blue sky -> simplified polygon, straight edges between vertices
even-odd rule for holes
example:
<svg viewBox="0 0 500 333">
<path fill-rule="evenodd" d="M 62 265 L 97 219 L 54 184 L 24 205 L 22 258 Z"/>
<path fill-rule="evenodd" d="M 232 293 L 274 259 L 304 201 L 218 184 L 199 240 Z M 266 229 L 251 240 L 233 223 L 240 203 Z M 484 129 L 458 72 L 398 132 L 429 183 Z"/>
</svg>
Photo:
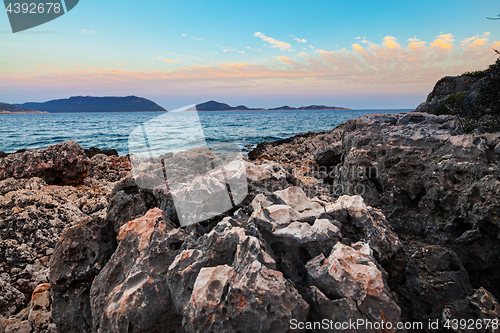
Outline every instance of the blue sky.
<svg viewBox="0 0 500 333">
<path fill-rule="evenodd" d="M 269 107 L 284 105 L 324 104 L 356 108 L 413 108 L 423 101 L 439 77 L 484 68 L 496 59 L 492 47 L 500 47 L 500 22 L 485 19 L 500 14 L 499 1 L 483 1 L 474 4 L 470 1 L 221 1 L 149 1 L 144 3 L 109 0 L 104 2 L 82 0 L 71 12 L 51 22 L 24 32 L 11 34 L 6 12 L 0 13 L 0 101 L 13 103 L 64 98 L 74 95 L 137 95 L 152 99 L 168 109 L 213 99 L 233 104 Z"/>
</svg>

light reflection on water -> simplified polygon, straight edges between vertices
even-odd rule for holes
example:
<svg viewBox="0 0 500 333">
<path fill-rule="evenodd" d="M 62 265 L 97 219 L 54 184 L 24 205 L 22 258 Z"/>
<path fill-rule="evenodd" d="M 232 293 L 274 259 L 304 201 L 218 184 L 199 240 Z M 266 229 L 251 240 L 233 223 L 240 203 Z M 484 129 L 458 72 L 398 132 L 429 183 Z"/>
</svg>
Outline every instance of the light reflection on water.
<svg viewBox="0 0 500 333">
<path fill-rule="evenodd" d="M 14 152 L 20 149 L 35 149 L 70 140 L 76 141 L 85 148 L 94 147 L 102 149 L 116 149 L 121 156 L 129 153 L 128 137 L 136 127 L 166 113 L 150 112 L 130 112 L 126 113 L 80 113 L 0 115 L 0 151 Z M 327 131 L 349 119 L 356 118 L 368 113 L 399 113 L 409 110 L 336 110 L 282 111 L 241 111 L 198 112 L 204 138 L 209 146 L 219 146 L 223 149 L 242 149 L 247 145 L 253 145 L 263 141 L 272 141 L 311 131 L 318 132 Z M 153 129 L 153 135 L 149 134 L 151 142 L 155 147 L 169 147 L 162 150 L 175 151 L 184 149 L 203 142 L 198 129 L 193 129 L 190 122 L 186 120 L 191 112 L 168 114 L 168 121 L 160 129 Z"/>
</svg>

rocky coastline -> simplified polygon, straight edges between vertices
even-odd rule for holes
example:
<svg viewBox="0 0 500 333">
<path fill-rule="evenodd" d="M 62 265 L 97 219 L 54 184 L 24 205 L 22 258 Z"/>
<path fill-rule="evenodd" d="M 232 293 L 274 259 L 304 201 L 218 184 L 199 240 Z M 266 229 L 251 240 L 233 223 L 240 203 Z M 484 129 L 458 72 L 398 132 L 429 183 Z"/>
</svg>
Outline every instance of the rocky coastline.
<svg viewBox="0 0 500 333">
<path fill-rule="evenodd" d="M 133 156 L 118 156 L 112 151 L 86 150 L 71 141 L 38 150 L 24 151 L 0 157 L 0 332 L 338 332 L 342 331 L 393 332 L 499 332 L 500 312 L 500 132 L 463 134 L 456 116 L 412 112 L 400 114 L 369 115 L 346 122 L 325 133 L 309 133 L 281 141 L 259 143 L 244 162 L 249 191 L 242 201 L 222 214 L 182 228 L 173 203 L 174 190 L 160 180 L 166 166 L 196 159 L 210 166 L 221 161 L 217 156 L 200 149 L 162 156 L 161 160 L 141 160 Z M 355 329 L 335 327 L 334 323 L 344 323 L 350 320 L 372 324 Z M 374 323 L 422 323 L 418 326 L 379 328 Z M 463 319 L 474 322 L 474 329 L 445 327 Z M 206 191 L 226 186 L 215 173 Z M 326 330 L 314 323 L 330 322 Z M 235 171 L 230 178 L 242 176 Z"/>
</svg>

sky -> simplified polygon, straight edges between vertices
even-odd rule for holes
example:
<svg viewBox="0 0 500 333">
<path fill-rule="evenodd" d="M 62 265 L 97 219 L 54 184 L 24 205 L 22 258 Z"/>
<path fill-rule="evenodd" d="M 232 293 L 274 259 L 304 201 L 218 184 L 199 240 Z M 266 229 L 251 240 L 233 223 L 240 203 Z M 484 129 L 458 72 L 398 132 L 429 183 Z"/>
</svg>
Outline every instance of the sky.
<svg viewBox="0 0 500 333">
<path fill-rule="evenodd" d="M 12 34 L 6 11 L 0 11 L 0 102 L 14 103 L 39 102 L 79 95 L 88 96 L 141 96 L 152 100 L 169 110 L 210 100 L 252 107 L 298 106 L 316 104 L 347 107 L 355 109 L 414 108 L 424 100 L 439 78 L 485 68 L 497 58 L 492 48 L 500 48 L 500 21 L 486 19 L 500 14 L 500 4 L 497 0 L 409 1 L 337 1 L 263 0 L 243 1 L 177 1 L 81 0 L 74 9 L 57 19 L 26 31 Z"/>
</svg>

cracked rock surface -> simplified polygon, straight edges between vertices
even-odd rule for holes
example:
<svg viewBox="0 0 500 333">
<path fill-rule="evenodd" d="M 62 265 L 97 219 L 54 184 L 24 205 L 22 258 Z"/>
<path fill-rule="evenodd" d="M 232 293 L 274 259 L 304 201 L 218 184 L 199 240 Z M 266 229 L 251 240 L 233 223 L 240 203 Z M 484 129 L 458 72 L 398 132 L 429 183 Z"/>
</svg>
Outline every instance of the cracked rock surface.
<svg viewBox="0 0 500 333">
<path fill-rule="evenodd" d="M 290 322 L 347 321 L 351 320 L 404 322 L 438 320 L 438 332 L 447 332 L 443 323 L 452 319 L 499 320 L 500 308 L 498 301 L 500 286 L 499 208 L 500 186 L 498 163 L 499 133 L 463 135 L 459 132 L 456 118 L 413 112 L 395 115 L 371 115 L 347 122 L 327 133 L 311 133 L 275 143 L 263 143 L 245 159 L 235 164 L 202 148 L 147 159 L 99 154 L 73 159 L 75 169 L 65 174 L 80 175 L 79 184 L 56 184 L 48 177 L 13 174 L 0 182 L 0 332 L 291 332 Z M 48 150 L 23 152 L 0 158 L 1 170 L 12 170 L 19 161 L 48 161 Z M 199 190 L 220 202 L 229 194 L 230 206 L 200 205 Z M 331 189 L 343 185 L 359 185 L 365 191 L 336 192 Z M 233 186 L 246 177 L 245 196 L 239 197 Z M 70 150 L 55 156 L 72 156 L 81 149 L 70 143 L 62 146 Z M 179 196 L 197 207 L 175 207 Z M 292 331 L 322 332 L 316 326 Z M 185 218 L 199 222 L 181 226 Z M 80 161 L 86 166 L 85 176 L 80 171 Z M 172 187 L 173 180 L 185 187 Z M 52 174 L 59 171 L 48 164 Z M 496 332 L 491 327 L 480 332 Z"/>
</svg>

